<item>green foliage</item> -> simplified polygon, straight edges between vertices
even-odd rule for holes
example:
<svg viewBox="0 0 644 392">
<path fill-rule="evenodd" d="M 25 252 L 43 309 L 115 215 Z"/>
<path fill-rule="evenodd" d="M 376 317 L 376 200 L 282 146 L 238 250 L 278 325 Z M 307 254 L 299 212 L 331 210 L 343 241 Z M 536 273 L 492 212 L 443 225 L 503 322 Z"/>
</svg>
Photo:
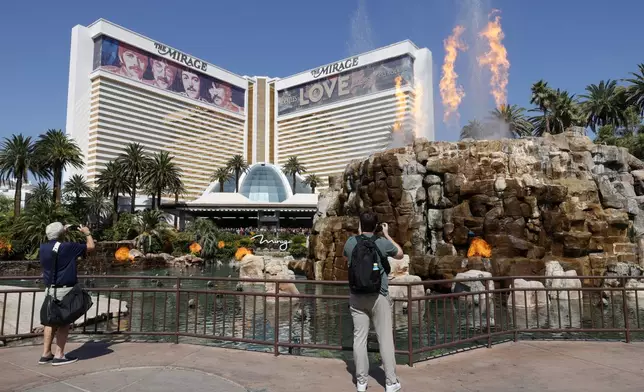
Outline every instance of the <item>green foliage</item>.
<svg viewBox="0 0 644 392">
<path fill-rule="evenodd" d="M 460 139 L 468 139 L 466 138 L 476 139 L 480 138 L 483 133 L 483 124 L 476 119 L 468 122 L 468 124 L 463 127 L 460 134 Z"/>
<path fill-rule="evenodd" d="M 302 244 L 298 244 L 295 243 L 291 244 L 288 250 L 289 254 L 295 258 L 304 258 L 308 256 L 308 249 Z"/>
<path fill-rule="evenodd" d="M 595 139 L 595 144 L 601 144 L 612 145 L 626 148 L 634 156 L 640 159 L 644 159 L 644 126 L 640 126 L 638 133 L 626 132 L 621 132 L 612 125 L 607 125 L 600 128 Z"/>
<path fill-rule="evenodd" d="M 310 186 L 313 194 L 314 192 L 315 194 L 315 189 L 322 183 L 322 179 L 315 174 L 312 173 L 307 176 L 303 182 L 306 185 Z"/>
<path fill-rule="evenodd" d="M 81 150 L 76 141 L 67 136 L 62 130 L 50 129 L 44 134 L 40 135 L 39 139 L 35 144 L 34 151 L 39 168 L 43 168 L 50 172 L 53 178 L 53 195 L 55 203 L 60 205 L 62 193 L 62 175 L 65 168 L 70 166 L 77 169 L 81 169 L 84 165 L 83 156 Z"/>
<path fill-rule="evenodd" d="M 249 165 L 247 163 L 244 159 L 243 156 L 238 154 L 231 157 L 227 163 L 226 167 L 230 172 L 234 174 L 235 178 L 236 187 L 235 188 L 235 192 L 239 193 L 239 182 L 241 174 L 245 173 L 249 169 Z"/>
<path fill-rule="evenodd" d="M 290 156 L 287 161 L 283 166 L 282 170 L 288 177 L 289 175 L 293 178 L 291 183 L 293 194 L 295 194 L 297 190 L 296 189 L 296 176 L 307 172 L 307 170 L 303 164 L 298 160 L 297 156 Z"/>
<path fill-rule="evenodd" d="M 159 252 L 163 247 L 166 241 L 170 236 L 171 229 L 165 220 L 162 212 L 157 210 L 146 210 L 141 213 L 136 215 L 134 221 L 134 229 L 138 234 L 135 238 L 135 246 L 144 253 Z"/>
<path fill-rule="evenodd" d="M 492 118 L 506 124 L 514 137 L 530 136 L 532 134 L 534 126 L 529 122 L 527 117 L 525 114 L 526 109 L 518 106 L 519 105 L 501 105 L 500 107 L 496 108 L 490 113 Z"/>
<path fill-rule="evenodd" d="M 0 195 L 0 217 L 4 217 L 12 213 L 13 201 L 9 198 L 3 195 Z"/>
<path fill-rule="evenodd" d="M 220 192 L 224 192 L 224 184 L 232 177 L 231 168 L 229 167 L 221 167 L 217 169 L 216 169 L 211 178 L 211 181 L 215 181 L 218 182 L 219 186 L 219 190 Z"/>
<path fill-rule="evenodd" d="M 113 236 L 111 238 L 112 241 L 131 240 L 135 238 L 138 234 L 135 228 L 135 215 L 128 213 L 120 214 L 119 219 L 112 229 Z"/>
<path fill-rule="evenodd" d="M 60 222 L 64 224 L 79 224 L 78 219 L 63 207 L 57 206 L 50 200 L 46 202 L 34 203 L 30 203 L 21 216 L 15 222 L 13 228 L 13 242 L 16 253 L 35 254 L 38 249 L 40 244 L 47 241 L 45 230 L 47 225 L 53 222 Z M 78 233 L 70 232 L 67 236 L 66 240 L 79 240 Z"/>
<path fill-rule="evenodd" d="M 35 146 L 30 137 L 25 137 L 21 134 L 17 134 L 5 139 L 0 152 L 0 181 L 7 183 L 15 182 L 14 213 L 15 217 L 20 215 L 22 194 L 21 191 L 23 182 L 27 180 L 28 173 L 29 171 L 38 176 L 47 176 L 47 171 L 41 167 L 37 161 L 35 151 Z"/>
<path fill-rule="evenodd" d="M 149 190 L 152 195 L 156 196 L 156 209 L 160 206 L 160 199 L 164 191 L 169 190 L 178 189 L 183 187 L 183 183 L 181 179 L 183 170 L 173 162 L 173 158 L 167 151 L 162 151 L 153 155 L 150 160 L 142 175 L 142 185 Z"/>
<path fill-rule="evenodd" d="M 130 143 L 125 148 L 123 152 L 116 161 L 116 166 L 119 172 L 123 175 L 127 182 L 128 189 L 129 187 L 131 200 L 130 212 L 134 213 L 135 209 L 137 190 L 140 185 L 144 173 L 151 163 L 150 159 L 145 152 L 143 146 L 138 143 Z"/>
<path fill-rule="evenodd" d="M 626 93 L 627 103 L 636 107 L 640 115 L 644 115 L 644 63 L 640 63 L 642 64 L 638 64 L 638 72 L 633 72 L 629 74 L 633 77 L 624 80 L 628 83 Z"/>
</svg>

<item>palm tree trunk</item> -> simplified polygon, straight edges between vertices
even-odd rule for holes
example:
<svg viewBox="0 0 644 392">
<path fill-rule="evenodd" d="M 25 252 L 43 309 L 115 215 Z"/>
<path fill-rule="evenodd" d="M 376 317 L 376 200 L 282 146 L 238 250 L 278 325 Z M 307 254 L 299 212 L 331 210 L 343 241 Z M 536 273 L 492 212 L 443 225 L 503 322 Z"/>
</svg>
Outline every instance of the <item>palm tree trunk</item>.
<svg viewBox="0 0 644 392">
<path fill-rule="evenodd" d="M 239 193 L 239 177 L 240 175 L 239 170 L 235 170 L 236 182 L 236 193 Z"/>
<path fill-rule="evenodd" d="M 546 128 L 546 132 L 549 133 L 550 133 L 550 129 L 549 122 L 547 115 L 547 110 L 544 109 L 544 117 Z"/>
<path fill-rule="evenodd" d="M 157 210 L 159 210 L 161 205 L 161 191 L 159 188 L 157 196 Z"/>
<path fill-rule="evenodd" d="M 135 212 L 136 194 L 136 190 L 137 180 L 136 176 L 134 176 L 134 181 L 132 181 L 131 188 L 131 194 L 130 192 L 131 202 L 130 211 L 133 215 Z"/>
<path fill-rule="evenodd" d="M 312 186 L 311 188 L 312 190 L 313 195 L 315 192 L 315 186 Z"/>
<path fill-rule="evenodd" d="M 177 229 L 178 229 L 178 216 L 176 215 L 174 215 L 174 228 Z M 179 201 L 179 193 L 177 192 L 175 192 L 175 208 Z"/>
<path fill-rule="evenodd" d="M 220 193 L 223 193 L 224 191 L 224 184 L 225 183 L 221 182 L 220 181 L 219 186 Z"/>
<path fill-rule="evenodd" d="M 20 216 L 21 202 L 22 180 L 22 176 L 17 176 L 16 179 L 15 193 L 14 200 L 14 217 L 17 217 L 16 218 Z"/>
<path fill-rule="evenodd" d="M 118 213 L 119 201 L 119 196 L 117 191 L 115 191 L 113 195 L 113 207 L 114 211 L 113 214 L 113 225 L 114 227 L 117 223 L 118 221 L 119 211 Z"/>
<path fill-rule="evenodd" d="M 53 171 L 54 176 L 53 181 L 53 194 L 54 202 L 56 205 L 60 205 L 61 201 L 61 194 L 60 189 L 61 191 L 62 173 L 62 168 L 58 167 L 58 165 L 54 165 Z"/>
<path fill-rule="evenodd" d="M 293 172 L 293 190 L 292 188 L 293 194 L 296 194 L 296 172 Z"/>
</svg>

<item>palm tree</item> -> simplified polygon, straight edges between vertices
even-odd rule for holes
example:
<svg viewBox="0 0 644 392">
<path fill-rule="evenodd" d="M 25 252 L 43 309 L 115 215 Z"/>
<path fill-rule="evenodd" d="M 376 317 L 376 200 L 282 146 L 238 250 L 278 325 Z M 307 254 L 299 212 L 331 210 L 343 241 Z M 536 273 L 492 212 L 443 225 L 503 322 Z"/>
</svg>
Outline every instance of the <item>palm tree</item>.
<svg viewBox="0 0 644 392">
<path fill-rule="evenodd" d="M 627 88 L 627 93 L 628 103 L 637 107 L 641 116 L 644 116 L 644 63 L 640 63 L 642 64 L 638 64 L 639 73 L 630 73 L 633 77 L 624 80 L 631 84 Z"/>
<path fill-rule="evenodd" d="M 167 190 L 176 188 L 181 182 L 182 170 L 173 161 L 173 157 L 166 151 L 162 151 L 153 155 L 142 177 L 142 183 L 150 189 L 152 195 L 156 196 L 156 206 L 153 199 L 153 207 L 159 209 L 161 202 L 162 193 Z"/>
<path fill-rule="evenodd" d="M 240 192 L 239 191 L 239 181 L 241 174 L 247 171 L 249 167 L 245 160 L 244 160 L 242 155 L 235 155 L 227 162 L 227 168 L 235 175 L 236 193 Z"/>
<path fill-rule="evenodd" d="M 510 132 L 516 137 L 528 136 L 532 134 L 533 126 L 528 120 L 525 114 L 526 109 L 518 106 L 519 105 L 511 105 L 504 104 L 490 112 L 491 117 L 495 119 L 503 122 L 508 125 Z"/>
<path fill-rule="evenodd" d="M 570 95 L 568 92 L 557 89 L 554 93 L 547 116 L 537 116 L 530 119 L 534 126 L 534 134 L 541 137 L 549 128 L 551 134 L 557 134 L 562 133 L 571 126 L 578 126 L 583 124 L 583 117 L 574 94 Z"/>
<path fill-rule="evenodd" d="M 179 203 L 179 199 L 180 195 L 185 194 L 186 190 L 184 185 L 182 181 L 178 183 L 176 183 L 171 187 L 170 191 L 174 194 L 175 198 L 175 206 Z M 174 227 L 178 229 L 178 217 L 176 214 L 174 217 Z"/>
<path fill-rule="evenodd" d="M 91 189 L 81 174 L 73 174 L 65 183 L 63 189 L 63 193 L 73 195 L 76 205 L 80 205 L 81 201 L 81 198 L 89 193 Z"/>
<path fill-rule="evenodd" d="M 39 140 L 35 144 L 35 153 L 41 167 L 49 168 L 53 175 L 53 199 L 56 204 L 60 205 L 61 199 L 62 177 L 63 170 L 68 166 L 78 169 L 83 168 L 84 164 L 83 159 L 83 155 L 80 148 L 76 142 L 70 138 L 61 130 L 50 129 L 45 134 L 40 136 Z"/>
<path fill-rule="evenodd" d="M 587 94 L 579 96 L 586 100 L 581 103 L 581 107 L 587 125 L 595 132 L 598 126 L 603 126 L 609 124 L 617 126 L 626 122 L 624 115 L 625 105 L 620 100 L 620 96 L 616 81 L 612 80 L 602 81 L 598 85 L 592 84 L 586 87 Z"/>
<path fill-rule="evenodd" d="M 138 143 L 131 143 L 126 146 L 124 151 L 117 160 L 119 165 L 123 171 L 123 175 L 127 178 L 131 203 L 130 207 L 131 213 L 135 213 L 137 187 L 141 181 L 142 176 L 150 162 L 150 158 L 145 154 L 143 146 Z"/>
<path fill-rule="evenodd" d="M 156 240 L 162 244 L 164 239 L 168 234 L 169 230 L 168 225 L 164 219 L 162 211 L 152 210 L 146 210 L 136 217 L 135 226 L 136 230 L 139 234 L 135 239 L 135 246 L 144 253 L 149 253 L 152 247 L 153 241 Z"/>
<path fill-rule="evenodd" d="M 28 170 L 37 175 L 43 174 L 36 161 L 34 152 L 35 148 L 33 143 L 31 137 L 25 137 L 21 134 L 5 139 L 0 152 L 0 180 L 7 182 L 15 181 L 14 212 L 15 218 L 20 215 L 22 188 L 23 182 L 27 181 Z"/>
<path fill-rule="evenodd" d="M 110 161 L 105 166 L 98 174 L 97 185 L 99 191 L 103 196 L 112 198 L 114 219 L 113 222 L 115 225 L 118 220 L 119 195 L 130 193 L 129 181 L 124 174 L 124 170 L 117 161 Z"/>
<path fill-rule="evenodd" d="M 484 130 L 483 124 L 475 119 L 468 122 L 468 124 L 463 127 L 460 134 L 460 139 L 467 139 L 465 138 L 477 139 L 481 136 Z"/>
<path fill-rule="evenodd" d="M 219 190 L 222 194 L 224 191 L 224 184 L 232 177 L 232 173 L 228 167 L 221 167 L 217 169 L 216 169 L 214 173 L 211 178 L 211 181 L 217 181 L 219 184 Z"/>
<path fill-rule="evenodd" d="M 91 188 L 87 193 L 87 204 L 86 208 L 87 216 L 87 222 L 89 227 L 93 228 L 97 227 L 100 222 L 106 217 L 109 211 L 110 207 L 104 198 L 104 194 L 99 187 Z"/>
<path fill-rule="evenodd" d="M 296 175 L 306 173 L 306 169 L 302 163 L 298 161 L 297 156 L 290 156 L 287 161 L 283 168 L 283 172 L 287 175 L 292 175 L 292 188 L 293 194 L 296 194 Z"/>
<path fill-rule="evenodd" d="M 309 174 L 305 179 L 303 183 L 306 185 L 310 186 L 312 190 L 312 193 L 315 193 L 315 189 L 321 182 L 321 180 L 317 175 L 313 174 Z"/>
<path fill-rule="evenodd" d="M 531 88 L 531 98 L 530 103 L 538 106 L 539 111 L 543 112 L 543 118 L 546 119 L 548 111 L 553 99 L 553 90 L 549 88 L 547 82 L 540 80 L 533 84 Z M 545 131 L 550 133 L 549 121 L 545 121 Z"/>
<path fill-rule="evenodd" d="M 53 202 L 52 194 L 52 190 L 46 182 L 41 181 L 37 185 L 28 195 L 25 202 L 25 206 L 30 206 L 36 204 L 47 205 Z"/>
</svg>

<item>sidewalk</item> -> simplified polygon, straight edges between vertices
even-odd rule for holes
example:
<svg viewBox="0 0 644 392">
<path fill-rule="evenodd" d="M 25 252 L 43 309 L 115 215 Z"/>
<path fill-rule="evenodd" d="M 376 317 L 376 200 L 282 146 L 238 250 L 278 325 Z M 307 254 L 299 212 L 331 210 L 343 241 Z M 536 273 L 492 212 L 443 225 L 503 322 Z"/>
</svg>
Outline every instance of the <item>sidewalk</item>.
<svg viewBox="0 0 644 392">
<path fill-rule="evenodd" d="M 41 346 L 8 348 L 0 348 L 0 391 L 7 391 L 201 391 L 230 392 L 355 391 L 346 362 L 338 360 L 289 356 L 276 357 L 266 354 L 199 346 L 158 343 L 87 343 L 83 344 L 70 344 L 69 351 L 77 349 L 76 353 L 82 360 L 72 365 L 55 368 L 49 365 L 40 366 L 36 364 L 41 352 Z M 644 384 L 644 343 L 570 342 L 520 342 L 502 344 L 489 349 L 483 348 L 421 363 L 413 367 L 399 366 L 398 371 L 405 392 L 482 391 L 502 392 L 507 391 L 567 391 L 602 392 L 613 390 L 622 392 L 641 391 Z M 383 371 L 373 367 L 369 391 L 382 391 Z"/>
</svg>

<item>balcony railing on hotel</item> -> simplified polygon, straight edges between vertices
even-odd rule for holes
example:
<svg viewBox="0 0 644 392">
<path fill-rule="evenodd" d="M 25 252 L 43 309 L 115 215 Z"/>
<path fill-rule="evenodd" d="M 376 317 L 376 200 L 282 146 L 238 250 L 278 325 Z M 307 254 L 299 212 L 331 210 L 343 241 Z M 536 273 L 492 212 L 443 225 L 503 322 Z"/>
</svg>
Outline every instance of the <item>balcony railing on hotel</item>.
<svg viewBox="0 0 644 392">
<path fill-rule="evenodd" d="M 276 354 L 326 355 L 330 351 L 351 351 L 353 338 L 347 282 L 288 280 L 249 280 L 210 277 L 84 276 L 80 279 L 94 298 L 94 306 L 77 324 L 72 333 L 80 335 L 127 336 L 136 339 L 210 344 L 254 350 L 270 351 Z M 640 314 L 644 308 L 644 283 L 640 289 L 637 277 L 537 277 L 532 276 L 431 281 L 390 284 L 391 292 L 404 297 L 392 299 L 394 339 L 399 360 L 410 365 L 421 360 L 479 346 L 490 347 L 495 343 L 525 339 L 587 339 L 632 341 L 644 337 Z M 43 288 L 37 286 L 36 277 L 6 277 L 0 277 L 0 313 L 0 340 L 10 342 L 15 339 L 40 336 L 42 332 L 39 319 Z M 512 287 L 515 279 L 542 281 L 547 287 Z M 369 336 L 369 350 L 376 353 L 378 348 L 375 336 Z M 571 279 L 580 279 L 586 286 L 564 284 Z M 300 294 L 292 289 L 294 283 Z"/>
</svg>

